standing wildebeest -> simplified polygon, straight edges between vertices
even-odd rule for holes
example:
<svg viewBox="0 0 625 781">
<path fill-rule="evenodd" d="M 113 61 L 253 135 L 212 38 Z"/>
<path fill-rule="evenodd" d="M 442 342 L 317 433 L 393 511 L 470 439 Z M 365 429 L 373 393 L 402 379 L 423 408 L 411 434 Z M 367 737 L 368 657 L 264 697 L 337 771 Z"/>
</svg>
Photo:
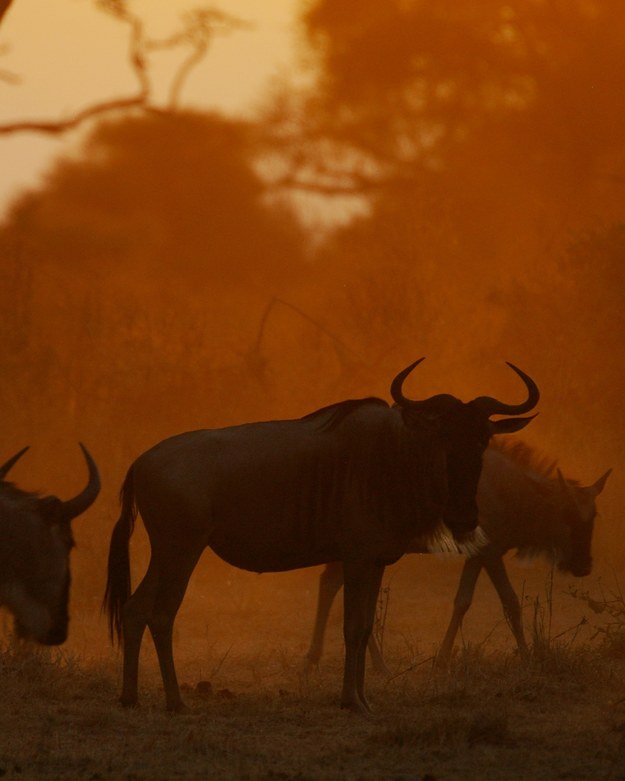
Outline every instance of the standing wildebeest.
<svg viewBox="0 0 625 781">
<path fill-rule="evenodd" d="M 183 708 L 172 655 L 173 622 L 198 559 L 206 546 L 232 565 L 255 572 L 290 570 L 338 560 L 345 564 L 345 664 L 341 705 L 355 711 L 368 711 L 364 691 L 364 660 L 384 566 L 399 559 L 415 536 L 434 534 L 442 521 L 460 538 L 477 527 L 476 493 L 482 456 L 492 434 L 520 430 L 530 419 L 515 417 L 492 422 L 490 415 L 517 415 L 533 409 L 540 395 L 532 379 L 510 364 L 527 386 L 528 398 L 515 406 L 482 396 L 466 404 L 444 393 L 419 402 L 405 398 L 401 386 L 419 360 L 399 373 L 390 387 L 396 407 L 376 398 L 347 401 L 323 408 L 300 419 L 254 423 L 221 429 L 192 431 L 164 440 L 140 456 L 130 467 L 121 490 L 122 511 L 111 538 L 105 599 L 111 632 L 124 640 L 122 704 L 136 705 L 139 651 L 146 624 L 153 637 L 161 670 L 168 710 Z M 130 597 L 129 541 L 139 511 L 151 542 L 151 557 L 144 579 Z"/>
<path fill-rule="evenodd" d="M 449 661 L 456 635 L 471 604 L 476 583 L 481 570 L 485 569 L 497 591 L 521 655 L 527 658 L 528 648 L 522 625 L 520 603 L 506 572 L 502 555 L 514 548 L 519 556 L 545 555 L 555 562 L 560 570 L 581 577 L 589 574 L 592 566 L 591 542 L 596 509 L 595 500 L 603 489 L 611 469 L 590 486 L 582 487 L 577 482 L 564 478 L 555 464 L 538 458 L 530 447 L 521 441 L 511 443 L 493 442 L 485 452 L 477 496 L 480 524 L 488 539 L 488 544 L 468 557 L 464 565 L 454 602 L 453 615 L 437 656 L 437 663 L 444 667 Z M 328 564 L 320 576 L 317 609 L 312 641 L 307 656 L 308 666 L 317 665 L 321 657 L 325 630 L 332 602 L 343 584 L 343 564 L 338 561 Z M 373 634 L 368 643 L 374 667 L 380 672 L 389 673 Z M 434 551 L 422 540 L 417 539 L 407 548 L 410 553 L 429 553 Z"/>
<path fill-rule="evenodd" d="M 68 626 L 68 608 L 70 581 L 69 554 L 74 544 L 71 529 L 71 520 L 87 510 L 100 491 L 100 480 L 95 462 L 81 443 L 89 474 L 87 486 L 79 495 L 65 502 L 53 496 L 42 496 L 21 490 L 4 480 L 6 473 L 27 448 L 20 452 L 0 468 L 0 567 L 0 603 L 13 614 L 18 635 L 46 645 L 57 645 L 66 641 Z"/>
</svg>

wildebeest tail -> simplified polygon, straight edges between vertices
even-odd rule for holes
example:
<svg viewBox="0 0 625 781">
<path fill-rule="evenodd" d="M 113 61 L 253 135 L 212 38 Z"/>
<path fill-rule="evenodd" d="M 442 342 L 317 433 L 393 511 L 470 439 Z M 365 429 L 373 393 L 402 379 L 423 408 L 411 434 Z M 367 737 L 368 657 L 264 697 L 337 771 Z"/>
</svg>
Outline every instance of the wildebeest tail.
<svg viewBox="0 0 625 781">
<path fill-rule="evenodd" d="M 135 501 L 133 471 L 132 466 L 127 474 L 120 491 L 121 514 L 112 532 L 109 550 L 107 580 L 103 603 L 103 610 L 107 613 L 110 637 L 112 642 L 121 640 L 123 633 L 122 610 L 131 593 L 131 583 L 129 549 L 129 541 L 134 529 L 137 513 L 137 509 Z"/>
</svg>

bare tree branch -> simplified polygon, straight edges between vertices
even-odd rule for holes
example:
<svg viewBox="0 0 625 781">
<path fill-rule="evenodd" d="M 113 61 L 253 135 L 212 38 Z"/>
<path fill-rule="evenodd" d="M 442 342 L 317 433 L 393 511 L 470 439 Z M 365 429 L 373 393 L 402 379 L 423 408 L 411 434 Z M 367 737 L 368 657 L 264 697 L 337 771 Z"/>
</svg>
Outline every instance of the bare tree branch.
<svg viewBox="0 0 625 781">
<path fill-rule="evenodd" d="M 129 60 L 139 83 L 139 91 L 135 96 L 111 99 L 99 102 L 77 112 L 69 118 L 56 120 L 29 120 L 0 124 L 0 135 L 8 135 L 20 132 L 30 131 L 53 135 L 61 134 L 94 117 L 116 111 L 146 106 L 150 95 L 150 86 L 144 53 L 145 42 L 143 24 L 140 19 L 127 11 L 124 3 L 117 0 L 98 0 L 97 5 L 104 11 L 114 16 L 130 26 Z"/>
<path fill-rule="evenodd" d="M 271 181 L 271 188 L 288 189 L 323 195 L 356 195 L 383 187 L 385 183 L 378 180 L 366 179 L 365 177 L 355 176 L 350 177 L 349 181 L 327 181 L 315 180 L 311 178 L 303 179 L 295 175 L 289 174 Z"/>
<path fill-rule="evenodd" d="M 364 166 L 354 165 L 353 169 L 335 168 L 318 165 L 298 165 L 296 160 L 291 159 L 287 171 L 281 175 L 268 175 L 267 179 L 272 189 L 285 189 L 324 195 L 360 195 L 369 192 L 380 191 L 386 188 L 414 187 L 416 180 L 415 168 L 398 169 L 387 166 L 375 169 L 369 168 L 368 173 L 363 172 Z"/>
<path fill-rule="evenodd" d="M 5 69 L 0 69 L 0 80 L 12 84 L 18 84 L 20 81 L 19 77 L 9 71 L 3 70 Z"/>
<path fill-rule="evenodd" d="M 139 97 L 106 101 L 92 106 L 79 112 L 72 117 L 64 120 L 46 121 L 27 121 L 11 123 L 4 125 L 0 125 L 0 135 L 8 135 L 13 133 L 30 131 L 53 135 L 57 135 L 76 127 L 86 120 L 95 116 L 119 110 L 125 110 L 135 107 L 145 107 L 145 99 L 140 95 Z"/>
<path fill-rule="evenodd" d="M 191 52 L 182 63 L 172 82 L 169 99 L 169 106 L 172 110 L 178 105 L 180 94 L 187 79 L 192 70 L 200 63 L 206 54 L 209 45 L 213 37 L 218 34 L 228 34 L 238 29 L 253 29 L 253 25 L 238 18 L 215 9 L 195 9 L 185 15 L 186 23 L 184 30 L 161 41 L 149 41 L 146 46 L 150 50 L 169 49 L 182 45 L 191 45 Z"/>
<path fill-rule="evenodd" d="M 354 360 L 364 365 L 365 359 L 349 347 L 333 332 L 302 309 L 286 300 L 273 296 L 268 303 L 261 318 L 255 343 L 248 355 L 248 359 L 260 365 L 259 358 L 266 327 L 270 314 L 278 304 L 294 312 L 315 327 L 322 333 L 327 336 L 334 346 L 338 358 L 341 363 L 346 363 Z"/>
<path fill-rule="evenodd" d="M 9 71 L 0 68 L 0 80 L 11 84 L 15 84 L 19 83 L 19 77 Z M 12 0 L 0 0 L 0 26 L 4 18 L 12 3 Z M 9 47 L 4 46 L 0 48 L 0 54 L 5 54 Z"/>
<path fill-rule="evenodd" d="M 175 108 L 185 82 L 192 70 L 205 56 L 213 36 L 218 33 L 228 33 L 236 29 L 251 28 L 251 24 L 217 10 L 207 9 L 197 9 L 189 14 L 183 30 L 162 41 L 150 40 L 145 34 L 144 24 L 139 17 L 129 11 L 125 0 L 95 0 L 97 7 L 129 26 L 130 30 L 128 59 L 139 84 L 138 92 L 134 96 L 110 99 L 93 104 L 69 117 L 55 120 L 26 120 L 0 124 L 0 136 L 29 131 L 53 135 L 61 134 L 95 117 L 128 109 L 159 110 L 150 105 L 151 87 L 147 54 L 152 51 L 191 45 L 192 52 L 183 62 L 175 76 L 170 93 L 169 111 Z M 0 0 L 0 20 L 10 5 L 13 0 Z M 17 77 L 0 70 L 0 79 L 16 81 Z"/>
<path fill-rule="evenodd" d="M 10 71 L 4 69 L 0 69 L 0 80 L 13 85 L 19 84 L 21 80 L 18 76 Z M 5 46 L 0 46 L 0 56 L 6 54 L 9 50 L 9 46 L 3 45 Z"/>
<path fill-rule="evenodd" d="M 12 4 L 12 0 L 0 0 L 0 25 L 2 22 L 3 18 L 6 14 Z"/>
</svg>

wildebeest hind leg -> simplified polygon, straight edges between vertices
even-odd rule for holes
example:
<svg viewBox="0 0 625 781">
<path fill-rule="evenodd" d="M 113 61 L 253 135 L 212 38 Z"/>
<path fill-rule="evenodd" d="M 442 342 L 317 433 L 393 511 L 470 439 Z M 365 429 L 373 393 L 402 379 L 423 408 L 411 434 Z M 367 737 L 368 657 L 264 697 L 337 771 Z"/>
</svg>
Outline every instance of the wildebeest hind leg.
<svg viewBox="0 0 625 781">
<path fill-rule="evenodd" d="M 123 685 L 120 700 L 124 706 L 135 706 L 138 698 L 138 676 L 139 656 L 143 635 L 149 618 L 152 612 L 158 583 L 157 567 L 152 557 L 145 576 L 133 594 L 123 607 Z"/>
<path fill-rule="evenodd" d="M 320 576 L 319 581 L 317 609 L 313 633 L 310 646 L 306 656 L 306 670 L 318 665 L 322 654 L 325 631 L 331 607 L 338 592 L 343 584 L 343 566 L 342 562 L 337 561 L 327 564 Z"/>
<path fill-rule="evenodd" d="M 159 568 L 158 586 L 152 614 L 148 622 L 148 626 L 152 635 L 157 654 L 164 687 L 167 711 L 181 711 L 185 707 L 180 695 L 173 657 L 173 624 L 187 587 L 189 580 L 203 549 L 202 545 L 186 547 L 184 551 L 172 550 L 164 557 L 160 557 Z"/>
<path fill-rule="evenodd" d="M 376 602 L 384 571 L 383 565 L 369 561 L 361 562 L 344 562 L 345 581 L 344 586 L 344 616 L 345 662 L 341 707 L 358 712 L 368 714 L 370 710 L 364 691 L 365 665 L 367 644 L 373 627 Z"/>
<path fill-rule="evenodd" d="M 463 619 L 471 604 L 476 584 L 483 564 L 481 559 L 476 558 L 467 558 L 464 564 L 454 603 L 452 617 L 446 633 L 436 658 L 436 665 L 440 668 L 447 668 L 451 657 L 455 638 L 462 624 Z"/>
<path fill-rule="evenodd" d="M 374 672 L 380 675 L 389 676 L 391 672 L 384 659 L 381 648 L 376 639 L 373 633 L 372 633 L 369 639 L 368 646 Z"/>
<path fill-rule="evenodd" d="M 500 598 L 505 614 L 515 638 L 521 658 L 527 660 L 530 656 L 522 625 L 521 608 L 519 600 L 510 581 L 502 557 L 497 557 L 486 560 L 485 565 L 486 570 Z"/>
</svg>

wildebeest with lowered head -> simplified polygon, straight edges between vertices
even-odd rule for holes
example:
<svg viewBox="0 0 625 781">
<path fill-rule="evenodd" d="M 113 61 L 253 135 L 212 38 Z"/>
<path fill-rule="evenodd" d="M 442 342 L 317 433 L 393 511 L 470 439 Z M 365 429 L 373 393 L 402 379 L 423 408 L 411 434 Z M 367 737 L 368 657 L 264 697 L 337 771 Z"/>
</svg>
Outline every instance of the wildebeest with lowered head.
<svg viewBox="0 0 625 781">
<path fill-rule="evenodd" d="M 149 627 L 157 650 L 168 710 L 182 709 L 172 652 L 173 623 L 195 565 L 207 545 L 229 564 L 255 572 L 288 570 L 342 560 L 345 572 L 344 631 L 346 650 L 341 706 L 364 713 L 370 710 L 364 694 L 364 661 L 378 591 L 385 566 L 401 557 L 415 536 L 434 534 L 443 521 L 459 539 L 477 527 L 476 493 L 483 453 L 492 434 L 517 431 L 530 419 L 513 417 L 491 422 L 492 415 L 518 415 L 532 410 L 540 397 L 537 386 L 524 372 L 509 364 L 527 385 L 527 400 L 513 406 L 484 395 L 466 403 L 444 393 L 419 401 L 407 399 L 401 390 L 405 379 L 420 360 L 398 373 L 391 386 L 394 407 L 377 398 L 346 401 L 326 407 L 297 420 L 280 420 L 189 432 L 164 440 L 140 456 L 129 468 L 121 492 L 122 511 L 111 538 L 105 599 L 112 634 L 124 640 L 122 704 L 136 705 L 139 653 L 145 626 Z M 151 556 L 146 575 L 130 597 L 129 540 L 138 511 L 141 515 L 151 544 Z"/>
<path fill-rule="evenodd" d="M 64 502 L 53 496 L 43 496 L 22 490 L 3 480 L 9 469 L 27 448 L 17 454 L 0 469 L 0 576 L 0 603 L 13 614 L 18 635 L 45 645 L 57 645 L 66 641 L 69 621 L 68 608 L 70 581 L 69 555 L 74 544 L 70 522 L 88 509 L 95 500 L 100 490 L 100 480 L 96 465 L 86 448 L 81 444 L 89 473 L 87 486 L 73 499 Z"/>
<path fill-rule="evenodd" d="M 446 666 L 451 656 L 454 641 L 467 611 L 471 605 L 474 591 L 480 572 L 484 569 L 495 587 L 522 657 L 527 658 L 529 652 L 523 629 L 520 603 L 507 574 L 503 556 L 509 550 L 516 549 L 519 556 L 544 555 L 554 561 L 562 572 L 581 577 L 589 574 L 592 566 L 591 545 L 594 522 L 597 510 L 595 501 L 603 489 L 612 470 L 607 471 L 593 485 L 583 486 L 576 481 L 565 478 L 553 462 L 538 457 L 533 449 L 519 439 L 512 442 L 494 441 L 485 452 L 477 496 L 481 527 L 489 541 L 478 550 L 470 551 L 463 568 L 454 602 L 452 617 L 437 656 L 438 666 Z M 312 640 L 307 656 L 307 666 L 316 666 L 321 658 L 324 634 L 332 602 L 343 584 L 343 564 L 338 561 L 328 564 L 320 576 L 317 609 Z M 388 673 L 380 648 L 372 634 L 368 645 L 377 672 Z M 431 553 L 441 550 L 436 544 L 431 548 L 420 538 L 410 544 L 407 553 Z"/>
</svg>

